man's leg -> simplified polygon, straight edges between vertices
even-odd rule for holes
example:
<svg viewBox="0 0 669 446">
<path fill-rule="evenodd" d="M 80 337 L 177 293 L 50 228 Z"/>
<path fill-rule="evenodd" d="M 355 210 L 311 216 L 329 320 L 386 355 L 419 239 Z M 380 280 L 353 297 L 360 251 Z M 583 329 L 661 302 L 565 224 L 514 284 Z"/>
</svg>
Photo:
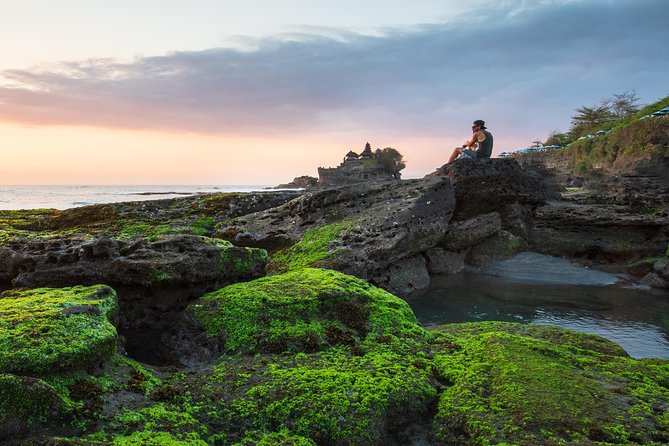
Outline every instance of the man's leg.
<svg viewBox="0 0 669 446">
<path fill-rule="evenodd" d="M 463 149 L 460 147 L 456 147 L 450 157 L 447 163 L 448 164 L 452 163 L 462 152 Z"/>
</svg>

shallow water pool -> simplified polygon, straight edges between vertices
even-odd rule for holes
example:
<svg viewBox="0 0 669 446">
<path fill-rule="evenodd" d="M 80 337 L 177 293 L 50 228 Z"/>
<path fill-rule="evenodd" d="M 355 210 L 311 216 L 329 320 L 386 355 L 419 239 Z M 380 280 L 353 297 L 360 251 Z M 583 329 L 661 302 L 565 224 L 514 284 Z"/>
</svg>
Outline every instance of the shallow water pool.
<svg viewBox="0 0 669 446">
<path fill-rule="evenodd" d="M 428 294 L 409 302 L 420 321 L 427 327 L 450 323 L 494 320 L 552 325 L 602 336 L 620 345 L 634 358 L 651 357 L 669 359 L 669 292 L 636 286 L 620 277 L 575 265 L 564 260 L 528 253 L 481 271 L 467 271 L 457 275 L 434 277 Z"/>
</svg>

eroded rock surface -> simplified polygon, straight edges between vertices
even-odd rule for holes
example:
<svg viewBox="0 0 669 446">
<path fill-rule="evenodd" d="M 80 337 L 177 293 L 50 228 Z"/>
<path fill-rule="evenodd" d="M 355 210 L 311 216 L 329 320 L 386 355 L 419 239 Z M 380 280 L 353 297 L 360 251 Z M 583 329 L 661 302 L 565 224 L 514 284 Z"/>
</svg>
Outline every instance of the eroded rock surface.
<svg viewBox="0 0 669 446">
<path fill-rule="evenodd" d="M 502 210 L 506 205 L 517 203 L 528 205 L 538 205 L 544 203 L 549 197 L 555 197 L 540 176 L 535 173 L 522 169 L 516 161 L 508 158 L 479 160 L 468 158 L 461 158 L 450 164 L 444 165 L 427 177 L 444 176 L 449 178 L 453 184 L 455 190 L 456 206 L 453 217 L 454 220 L 465 220 L 479 215 Z"/>
<path fill-rule="evenodd" d="M 564 202 L 552 202 L 544 206 L 537 208 L 531 238 L 532 249 L 542 253 L 573 258 L 591 264 L 611 264 L 632 262 L 661 253 L 669 240 L 669 218 L 662 215 L 636 213 L 626 207 L 609 205 L 589 205 Z"/>
<path fill-rule="evenodd" d="M 128 241 L 103 237 L 96 239 L 59 238 L 46 240 L 32 240 L 17 244 L 0 246 L 0 279 L 11 280 L 17 287 L 58 287 L 74 285 L 108 284 L 118 291 L 120 305 L 122 309 L 121 326 L 126 329 L 144 328 L 151 329 L 162 329 L 169 325 L 176 315 L 193 299 L 228 284 L 259 277 L 265 274 L 267 254 L 264 250 L 235 247 L 225 241 L 190 235 L 162 236 L 153 241 L 141 238 Z"/>
<path fill-rule="evenodd" d="M 286 271 L 290 262 L 324 239 L 326 255 L 305 266 L 324 266 L 374 281 L 384 276 L 390 266 L 403 259 L 422 252 L 436 245 L 444 235 L 455 205 L 452 185 L 447 178 L 437 177 L 428 179 L 359 184 L 321 191 L 308 193 L 282 206 L 220 224 L 215 235 L 242 246 L 257 246 L 273 250 L 297 245 L 283 263 L 274 260 L 270 265 L 277 272 Z M 337 230 L 328 232 L 328 226 Z"/>
</svg>

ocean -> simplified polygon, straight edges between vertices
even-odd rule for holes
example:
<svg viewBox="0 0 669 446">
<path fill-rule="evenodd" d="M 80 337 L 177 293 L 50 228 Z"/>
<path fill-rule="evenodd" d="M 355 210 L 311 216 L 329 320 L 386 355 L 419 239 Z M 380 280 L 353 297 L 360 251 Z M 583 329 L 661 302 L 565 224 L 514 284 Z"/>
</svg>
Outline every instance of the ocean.
<svg viewBox="0 0 669 446">
<path fill-rule="evenodd" d="M 266 185 L 127 185 L 123 186 L 77 185 L 30 185 L 0 186 L 0 210 L 36 209 L 43 208 L 64 209 L 94 204 L 130 201 L 142 201 L 189 196 L 202 193 L 231 192 L 246 192 L 261 191 L 271 187 Z"/>
</svg>

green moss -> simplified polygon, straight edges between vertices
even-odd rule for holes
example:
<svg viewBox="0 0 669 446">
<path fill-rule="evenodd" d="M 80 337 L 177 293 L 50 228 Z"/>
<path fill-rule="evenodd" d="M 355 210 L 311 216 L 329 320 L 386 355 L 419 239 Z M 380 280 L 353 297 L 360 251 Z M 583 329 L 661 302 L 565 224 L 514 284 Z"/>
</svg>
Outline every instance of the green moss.
<svg viewBox="0 0 669 446">
<path fill-rule="evenodd" d="M 350 222 L 339 222 L 317 228 L 306 232 L 303 236 L 300 242 L 285 250 L 279 252 L 273 255 L 268 265 L 268 270 L 275 272 L 285 272 L 296 269 L 307 267 L 313 267 L 326 266 L 324 261 L 330 258 L 337 256 L 340 252 L 330 250 L 330 243 L 351 228 Z"/>
<path fill-rule="evenodd" d="M 303 354 L 292 357 L 274 357 L 269 363 L 261 357 L 250 358 L 243 362 L 225 361 L 215 368 L 205 384 L 194 385 L 189 382 L 189 388 L 199 388 L 188 402 L 195 418 L 208 417 L 218 432 L 226 432 L 228 439 L 245 438 L 247 432 L 274 432 L 285 429 L 292 434 L 307 438 L 318 444 L 344 444 L 367 445 L 383 444 L 387 432 L 402 422 L 426 416 L 429 407 L 436 397 L 438 391 L 433 387 L 428 369 L 417 367 L 409 357 L 387 351 L 374 351 L 361 356 L 354 356 L 341 349 L 332 349 L 327 352 L 309 355 Z M 252 375 L 239 387 L 237 377 L 242 370 Z"/>
<path fill-rule="evenodd" d="M 214 221 L 213 217 L 204 217 L 193 222 L 191 226 L 191 233 L 195 235 L 205 236 L 209 236 L 213 233 L 214 227 Z"/>
<path fill-rule="evenodd" d="M 98 433 L 95 437 L 99 439 L 112 439 L 114 444 L 126 445 L 143 444 L 160 444 L 157 439 L 175 441 L 169 444 L 206 445 L 202 438 L 207 432 L 207 428 L 189 414 L 182 411 L 171 410 L 161 403 L 137 411 L 125 410 L 116 415 L 112 422 L 108 424 L 104 433 Z M 139 442 L 141 440 L 149 443 Z"/>
<path fill-rule="evenodd" d="M 661 408 L 669 396 L 669 361 L 649 364 L 631 359 L 616 345 L 593 336 L 575 333 L 551 327 L 522 328 L 518 324 L 492 323 L 445 326 L 435 340 L 436 353 L 434 362 L 438 372 L 449 385 L 441 395 L 435 426 L 436 435 L 441 441 L 460 444 L 589 444 L 596 442 L 615 444 L 663 444 L 669 440 L 669 418 Z"/>
<path fill-rule="evenodd" d="M 68 369 L 82 369 L 99 360 L 110 357 L 116 349 L 117 335 L 116 329 L 110 322 L 117 310 L 116 294 L 111 288 L 100 285 L 89 287 L 80 286 L 69 288 L 54 289 L 44 288 L 29 290 L 13 290 L 4 292 L 0 301 L 0 372 L 6 372 L 28 374 L 41 374 Z"/>
<path fill-rule="evenodd" d="M 53 388 L 39 379 L 0 373 L 0 438 L 9 434 L 23 432 L 44 425 L 61 422 L 64 418 L 66 412 L 64 403 Z"/>
<path fill-rule="evenodd" d="M 60 211 L 49 209 L 35 209 L 33 210 L 0 210 L 0 244 L 11 243 L 19 240 L 32 239 L 41 239 L 72 235 L 81 233 L 80 228 L 55 229 L 51 227 L 51 223 L 54 217 L 58 215 Z"/>
<path fill-rule="evenodd" d="M 112 444 L 116 446 L 207 446 L 206 442 L 198 438 L 184 439 L 185 440 L 178 439 L 166 432 L 142 431 L 137 431 L 128 436 L 117 436 L 112 439 Z"/>
<path fill-rule="evenodd" d="M 127 238 L 144 237 L 150 240 L 156 240 L 159 236 L 167 234 L 171 232 L 175 232 L 169 224 L 163 224 L 155 225 L 148 223 L 130 223 L 123 226 L 118 233 L 118 238 Z"/>
<path fill-rule="evenodd" d="M 246 276 L 256 269 L 258 265 L 265 265 L 268 260 L 268 255 L 266 251 L 262 249 L 252 248 L 233 248 L 230 243 L 230 247 L 222 248 L 220 255 L 220 268 L 226 275 L 233 276 Z"/>
<path fill-rule="evenodd" d="M 316 446 L 316 444 L 313 440 L 297 435 L 293 435 L 287 429 L 283 429 L 279 432 L 266 433 L 260 432 L 254 432 L 248 433 L 244 439 L 234 444 L 233 446 Z"/>
<path fill-rule="evenodd" d="M 335 345 L 356 345 L 369 336 L 373 338 L 392 335 L 405 336 L 423 336 L 424 332 L 407 304 L 398 298 L 359 279 L 335 271 L 306 268 L 281 275 L 261 278 L 250 282 L 232 285 L 204 296 L 189 307 L 188 311 L 204 326 L 210 336 L 222 336 L 226 339 L 225 348 L 230 352 L 252 352 L 315 351 Z"/>
</svg>

